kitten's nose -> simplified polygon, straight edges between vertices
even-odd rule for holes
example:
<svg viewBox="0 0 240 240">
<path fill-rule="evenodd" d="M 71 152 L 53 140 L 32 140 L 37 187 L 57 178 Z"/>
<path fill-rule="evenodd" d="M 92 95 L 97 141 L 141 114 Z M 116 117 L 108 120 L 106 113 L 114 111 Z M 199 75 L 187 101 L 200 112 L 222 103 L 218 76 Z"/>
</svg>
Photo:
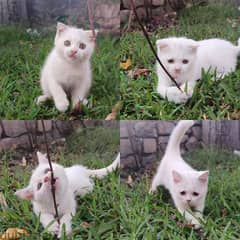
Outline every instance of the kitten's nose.
<svg viewBox="0 0 240 240">
<path fill-rule="evenodd" d="M 71 50 L 70 52 L 72 57 L 73 56 L 77 53 L 77 50 Z"/>
</svg>

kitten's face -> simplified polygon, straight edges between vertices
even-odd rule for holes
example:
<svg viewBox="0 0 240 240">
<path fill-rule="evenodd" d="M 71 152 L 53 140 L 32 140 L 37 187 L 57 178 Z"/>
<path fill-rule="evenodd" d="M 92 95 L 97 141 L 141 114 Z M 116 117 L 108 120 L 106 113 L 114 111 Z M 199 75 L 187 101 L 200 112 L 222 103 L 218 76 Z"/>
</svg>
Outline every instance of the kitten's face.
<svg viewBox="0 0 240 240">
<path fill-rule="evenodd" d="M 55 38 L 55 46 L 59 54 L 66 59 L 69 63 L 80 62 L 90 58 L 94 50 L 94 42 L 92 34 L 92 31 L 86 31 L 72 27 L 70 27 L 64 24 L 60 23 L 58 23 L 57 28 L 57 32 Z"/>
<path fill-rule="evenodd" d="M 16 194 L 19 198 L 37 201 L 42 202 L 46 202 L 49 198 L 50 200 L 52 199 L 51 184 L 51 174 L 50 170 L 46 156 L 40 153 L 38 153 L 39 164 L 38 166 L 34 171 L 31 177 L 29 185 L 25 188 L 17 191 Z M 63 167 L 57 164 L 53 163 L 52 163 L 54 175 L 54 186 L 56 198 L 61 198 L 61 196 L 63 196 L 66 191 L 68 187 L 68 180 Z"/>
<path fill-rule="evenodd" d="M 163 64 L 171 75 L 177 82 L 181 83 L 182 79 L 183 76 L 188 73 L 195 63 L 196 60 L 197 44 L 195 41 L 189 39 L 177 38 L 171 38 L 167 39 L 157 40 L 158 54 Z"/>
<path fill-rule="evenodd" d="M 204 199 L 206 195 L 208 186 L 208 176 L 209 172 L 207 171 L 201 171 L 199 172 L 195 171 L 180 173 L 173 171 L 172 174 L 174 186 L 174 191 L 178 199 L 187 207 L 194 209 L 198 204 L 199 200 Z"/>
</svg>

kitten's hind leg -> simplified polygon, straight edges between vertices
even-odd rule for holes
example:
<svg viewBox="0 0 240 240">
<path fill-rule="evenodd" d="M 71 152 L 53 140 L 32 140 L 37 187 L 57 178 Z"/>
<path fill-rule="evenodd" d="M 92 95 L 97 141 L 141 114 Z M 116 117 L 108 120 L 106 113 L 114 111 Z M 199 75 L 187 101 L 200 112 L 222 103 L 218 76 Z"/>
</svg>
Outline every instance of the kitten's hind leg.
<svg viewBox="0 0 240 240">
<path fill-rule="evenodd" d="M 83 87 L 81 88 L 77 88 L 73 90 L 71 94 L 72 96 L 72 104 L 74 109 L 76 109 L 78 107 L 79 103 L 84 104 L 82 105 L 86 105 L 87 103 L 87 101 L 86 96 L 89 90 L 89 88 Z"/>
<path fill-rule="evenodd" d="M 149 191 L 150 194 L 154 193 L 157 189 L 158 186 L 161 185 L 161 178 L 160 174 L 157 173 L 154 177 Z"/>
<path fill-rule="evenodd" d="M 39 105 L 48 100 L 49 98 L 50 100 L 50 96 L 46 95 L 40 95 L 37 99 L 36 103 L 37 101 L 37 105 Z"/>
</svg>

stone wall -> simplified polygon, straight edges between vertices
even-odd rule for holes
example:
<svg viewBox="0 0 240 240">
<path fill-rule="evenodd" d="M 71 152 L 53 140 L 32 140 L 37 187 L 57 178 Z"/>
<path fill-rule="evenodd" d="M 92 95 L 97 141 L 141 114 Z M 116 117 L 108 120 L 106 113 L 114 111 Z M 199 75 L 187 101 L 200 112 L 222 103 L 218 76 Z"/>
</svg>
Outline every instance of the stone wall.
<svg viewBox="0 0 240 240">
<path fill-rule="evenodd" d="M 87 0 L 50 0 L 0 0 L 0 24 L 8 24 L 21 23 L 31 27 L 41 26 L 45 27 L 54 25 L 55 27 L 57 21 L 62 21 L 72 25 L 76 25 L 85 28 L 89 28 L 89 20 L 88 13 Z M 119 33 L 120 29 L 120 3 L 112 0 L 91 0 L 91 7 L 94 19 L 95 27 L 99 29 L 102 33 L 108 32 L 115 33 Z"/>
<path fill-rule="evenodd" d="M 163 155 L 168 142 L 169 137 L 177 121 L 121 121 L 120 126 L 120 139 L 121 161 L 122 167 L 131 168 L 138 168 L 145 167 L 149 164 L 151 164 L 159 160 Z M 191 151 L 198 147 L 205 147 L 207 148 L 212 146 L 231 151 L 236 150 L 240 150 L 240 121 L 228 120 L 215 121 L 213 120 L 206 120 L 202 121 L 195 121 L 194 126 L 190 129 L 184 137 L 181 144 L 181 149 L 182 153 Z"/>
<path fill-rule="evenodd" d="M 138 167 L 143 167 L 150 163 L 155 161 L 160 158 L 163 154 L 167 145 L 169 137 L 177 121 L 121 121 L 120 126 L 120 140 L 121 162 L 122 168 L 127 167 L 133 168 Z M 202 126 L 201 122 L 195 122 L 195 124 L 187 133 L 182 142 L 182 153 L 193 149 L 201 145 L 202 133 Z"/>
<path fill-rule="evenodd" d="M 200 0 L 135 0 L 135 5 L 138 15 L 141 19 L 148 20 L 155 16 L 161 17 L 160 16 L 164 17 L 165 14 L 171 12 L 175 12 L 180 10 L 186 7 L 189 7 L 195 4 L 206 2 L 207 2 L 207 0 L 203 1 L 204 0 L 198 1 Z M 122 24 L 128 21 L 129 15 L 130 17 L 131 5 L 130 0 L 121 0 L 121 22 Z"/>
<path fill-rule="evenodd" d="M 4 150 L 20 148 L 32 150 L 32 149 L 37 147 L 40 144 L 44 142 L 43 131 L 42 125 L 40 120 L 30 120 L 26 121 L 18 120 L 0 120 L 0 152 Z M 64 121 L 44 120 L 45 129 L 49 143 L 52 141 L 56 141 L 60 140 L 64 138 L 70 134 L 76 129 L 81 127 L 84 128 L 99 126 L 108 127 L 118 127 L 118 121 L 89 120 L 87 121 Z"/>
</svg>

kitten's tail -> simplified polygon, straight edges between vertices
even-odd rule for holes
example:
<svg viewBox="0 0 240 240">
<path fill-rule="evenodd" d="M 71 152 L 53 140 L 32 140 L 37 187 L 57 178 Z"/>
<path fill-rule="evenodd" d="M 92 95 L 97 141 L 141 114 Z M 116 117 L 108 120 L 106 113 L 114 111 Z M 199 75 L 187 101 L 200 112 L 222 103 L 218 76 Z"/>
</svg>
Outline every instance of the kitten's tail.
<svg viewBox="0 0 240 240">
<path fill-rule="evenodd" d="M 97 177 L 95 178 L 101 179 L 105 177 L 108 173 L 113 171 L 119 167 L 120 167 L 120 153 L 119 153 L 116 158 L 110 165 L 106 167 L 101 169 L 91 170 L 89 168 L 88 172 L 89 170 L 89 175 L 92 177 Z"/>
<path fill-rule="evenodd" d="M 166 153 L 166 154 L 169 153 L 169 154 L 171 153 L 180 155 L 180 144 L 182 139 L 184 135 L 191 126 L 193 126 L 194 122 L 193 120 L 181 120 L 174 129 L 171 135 L 167 146 Z"/>
<path fill-rule="evenodd" d="M 240 151 L 238 150 L 234 150 L 234 152 L 233 153 L 238 156 L 240 156 Z"/>
</svg>

